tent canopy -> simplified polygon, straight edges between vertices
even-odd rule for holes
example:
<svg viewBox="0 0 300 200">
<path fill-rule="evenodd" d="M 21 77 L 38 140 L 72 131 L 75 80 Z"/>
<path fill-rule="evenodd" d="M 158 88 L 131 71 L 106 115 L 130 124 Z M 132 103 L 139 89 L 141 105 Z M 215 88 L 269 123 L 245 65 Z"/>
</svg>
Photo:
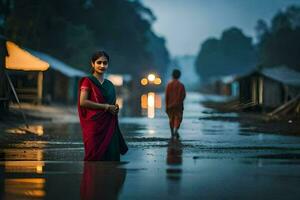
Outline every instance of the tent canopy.
<svg viewBox="0 0 300 200">
<path fill-rule="evenodd" d="M 8 56 L 6 56 L 5 61 L 6 65 L 6 69 L 14 70 L 33 71 L 44 71 L 48 69 L 50 65 L 46 62 L 34 56 L 25 50 L 21 48 L 14 43 L 10 41 L 6 41 L 6 45 L 8 53 Z"/>
</svg>

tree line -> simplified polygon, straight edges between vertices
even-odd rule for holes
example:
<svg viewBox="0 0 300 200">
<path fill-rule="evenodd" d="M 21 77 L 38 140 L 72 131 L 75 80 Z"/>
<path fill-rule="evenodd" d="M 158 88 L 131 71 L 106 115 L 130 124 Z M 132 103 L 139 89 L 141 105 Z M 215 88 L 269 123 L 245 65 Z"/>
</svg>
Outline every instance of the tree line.
<svg viewBox="0 0 300 200">
<path fill-rule="evenodd" d="M 146 71 L 155 71 L 159 73 L 164 73 L 169 62 L 169 54 L 166 48 L 164 38 L 157 36 L 151 29 L 152 24 L 156 19 L 150 9 L 146 8 L 138 1 L 116 0 L 21 0 L 0 0 L 0 33 L 12 40 L 25 47 L 44 52 L 56 57 L 73 66 L 82 70 L 87 71 L 91 70 L 89 61 L 92 53 L 97 50 L 101 49 L 107 51 L 111 57 L 110 70 L 111 73 L 123 73 L 135 75 L 141 75 Z"/>
<path fill-rule="evenodd" d="M 279 11 L 273 17 L 269 26 L 266 21 L 259 19 L 255 28 L 257 36 L 257 43 L 254 44 L 251 37 L 246 36 L 239 28 L 233 27 L 224 31 L 220 39 L 214 38 L 209 38 L 202 44 L 195 63 L 196 69 L 199 75 L 204 81 L 214 77 L 236 74 L 242 74 L 250 71 L 256 68 L 264 68 L 284 65 L 295 70 L 300 71 L 300 58 L 299 54 L 300 50 L 300 7 L 292 5 L 288 7 L 283 11 Z"/>
</svg>

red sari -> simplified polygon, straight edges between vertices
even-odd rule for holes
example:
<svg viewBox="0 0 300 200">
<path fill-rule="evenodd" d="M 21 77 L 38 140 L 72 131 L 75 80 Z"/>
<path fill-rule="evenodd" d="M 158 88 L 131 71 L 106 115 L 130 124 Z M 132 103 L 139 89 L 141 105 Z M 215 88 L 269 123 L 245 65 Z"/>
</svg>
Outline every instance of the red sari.
<svg viewBox="0 0 300 200">
<path fill-rule="evenodd" d="M 80 106 L 80 102 L 78 100 L 78 110 L 83 137 L 83 140 L 85 151 L 84 161 L 95 161 L 104 160 L 105 154 L 109 147 L 111 141 L 113 137 L 117 138 L 120 149 L 120 154 L 125 154 L 128 149 L 118 126 L 118 116 L 105 111 L 102 109 L 93 109 L 85 108 Z M 91 76 L 82 78 L 79 83 L 79 96 L 80 94 L 80 90 L 89 90 L 89 100 L 99 103 L 104 104 L 115 104 L 115 92 L 113 84 L 109 80 L 105 79 L 104 83 L 101 85 L 95 77 Z M 113 134 L 119 135 L 117 137 Z"/>
</svg>

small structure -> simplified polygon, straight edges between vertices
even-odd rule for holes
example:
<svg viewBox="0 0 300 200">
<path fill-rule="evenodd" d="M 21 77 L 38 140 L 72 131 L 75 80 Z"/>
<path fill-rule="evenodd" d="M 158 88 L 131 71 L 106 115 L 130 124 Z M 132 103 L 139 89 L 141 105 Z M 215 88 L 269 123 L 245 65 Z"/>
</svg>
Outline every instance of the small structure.
<svg viewBox="0 0 300 200">
<path fill-rule="evenodd" d="M 236 82 L 236 77 L 239 75 L 233 74 L 231 75 L 219 76 L 211 78 L 204 83 L 202 85 L 201 91 L 204 93 L 210 93 L 223 96 L 234 97 L 238 97 L 239 91 L 239 85 L 237 81 Z"/>
<path fill-rule="evenodd" d="M 280 106 L 285 103 L 297 96 L 300 92 L 300 73 L 293 70 L 284 66 L 279 67 L 267 68 L 260 70 L 255 71 L 247 75 L 238 78 L 237 80 L 239 83 L 239 99 L 240 103 L 247 104 L 251 105 L 252 108 L 259 108 L 264 110 L 268 110 L 273 109 Z"/>
<path fill-rule="evenodd" d="M 237 97 L 239 93 L 239 86 L 237 82 L 235 80 L 237 76 L 238 75 L 228 75 L 226 76 L 220 77 L 216 83 L 218 90 L 218 94 L 228 96 Z"/>
<path fill-rule="evenodd" d="M 78 82 L 81 77 L 86 76 L 86 73 L 80 70 L 74 68 L 55 58 L 47 54 L 37 51 L 29 50 L 29 52 L 38 57 L 48 62 L 51 66 L 49 70 L 45 74 L 44 83 L 44 88 L 43 99 L 44 103 L 49 103 L 53 102 L 67 104 L 73 104 L 77 102 L 78 90 Z"/>
<path fill-rule="evenodd" d="M 30 98 L 34 99 L 36 103 L 41 103 L 42 98 L 43 78 L 43 72 L 49 68 L 49 64 L 46 62 L 34 56 L 14 43 L 5 39 L 3 40 L 1 47 L 1 51 L 7 52 L 2 55 L 2 59 L 4 56 L 4 62 L 2 61 L 1 69 L 4 79 L 2 79 L 6 85 L 10 85 L 10 89 L 15 90 L 19 96 L 20 95 L 21 99 L 30 97 L 23 93 L 31 92 L 32 94 Z M 23 83 L 21 79 L 14 80 L 12 76 L 13 84 L 10 81 L 10 75 L 15 74 L 23 74 L 30 77 L 32 81 L 28 82 L 29 86 L 22 91 L 18 90 L 19 83 Z M 9 96 L 9 90 L 5 90 L 6 96 L 3 98 L 7 99 Z M 29 87 L 34 84 L 37 87 Z"/>
</svg>

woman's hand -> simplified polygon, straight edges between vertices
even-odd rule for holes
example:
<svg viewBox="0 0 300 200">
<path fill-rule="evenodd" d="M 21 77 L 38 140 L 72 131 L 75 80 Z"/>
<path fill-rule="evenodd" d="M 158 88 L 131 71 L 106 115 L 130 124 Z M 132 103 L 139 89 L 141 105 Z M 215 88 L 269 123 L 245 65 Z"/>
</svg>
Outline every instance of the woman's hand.
<svg viewBox="0 0 300 200">
<path fill-rule="evenodd" d="M 107 111 L 113 114 L 114 115 L 118 114 L 119 110 L 119 106 L 117 104 L 115 105 L 108 105 Z"/>
<path fill-rule="evenodd" d="M 120 105 L 116 104 L 115 105 L 117 109 L 117 112 L 119 112 L 119 106 Z"/>
</svg>

